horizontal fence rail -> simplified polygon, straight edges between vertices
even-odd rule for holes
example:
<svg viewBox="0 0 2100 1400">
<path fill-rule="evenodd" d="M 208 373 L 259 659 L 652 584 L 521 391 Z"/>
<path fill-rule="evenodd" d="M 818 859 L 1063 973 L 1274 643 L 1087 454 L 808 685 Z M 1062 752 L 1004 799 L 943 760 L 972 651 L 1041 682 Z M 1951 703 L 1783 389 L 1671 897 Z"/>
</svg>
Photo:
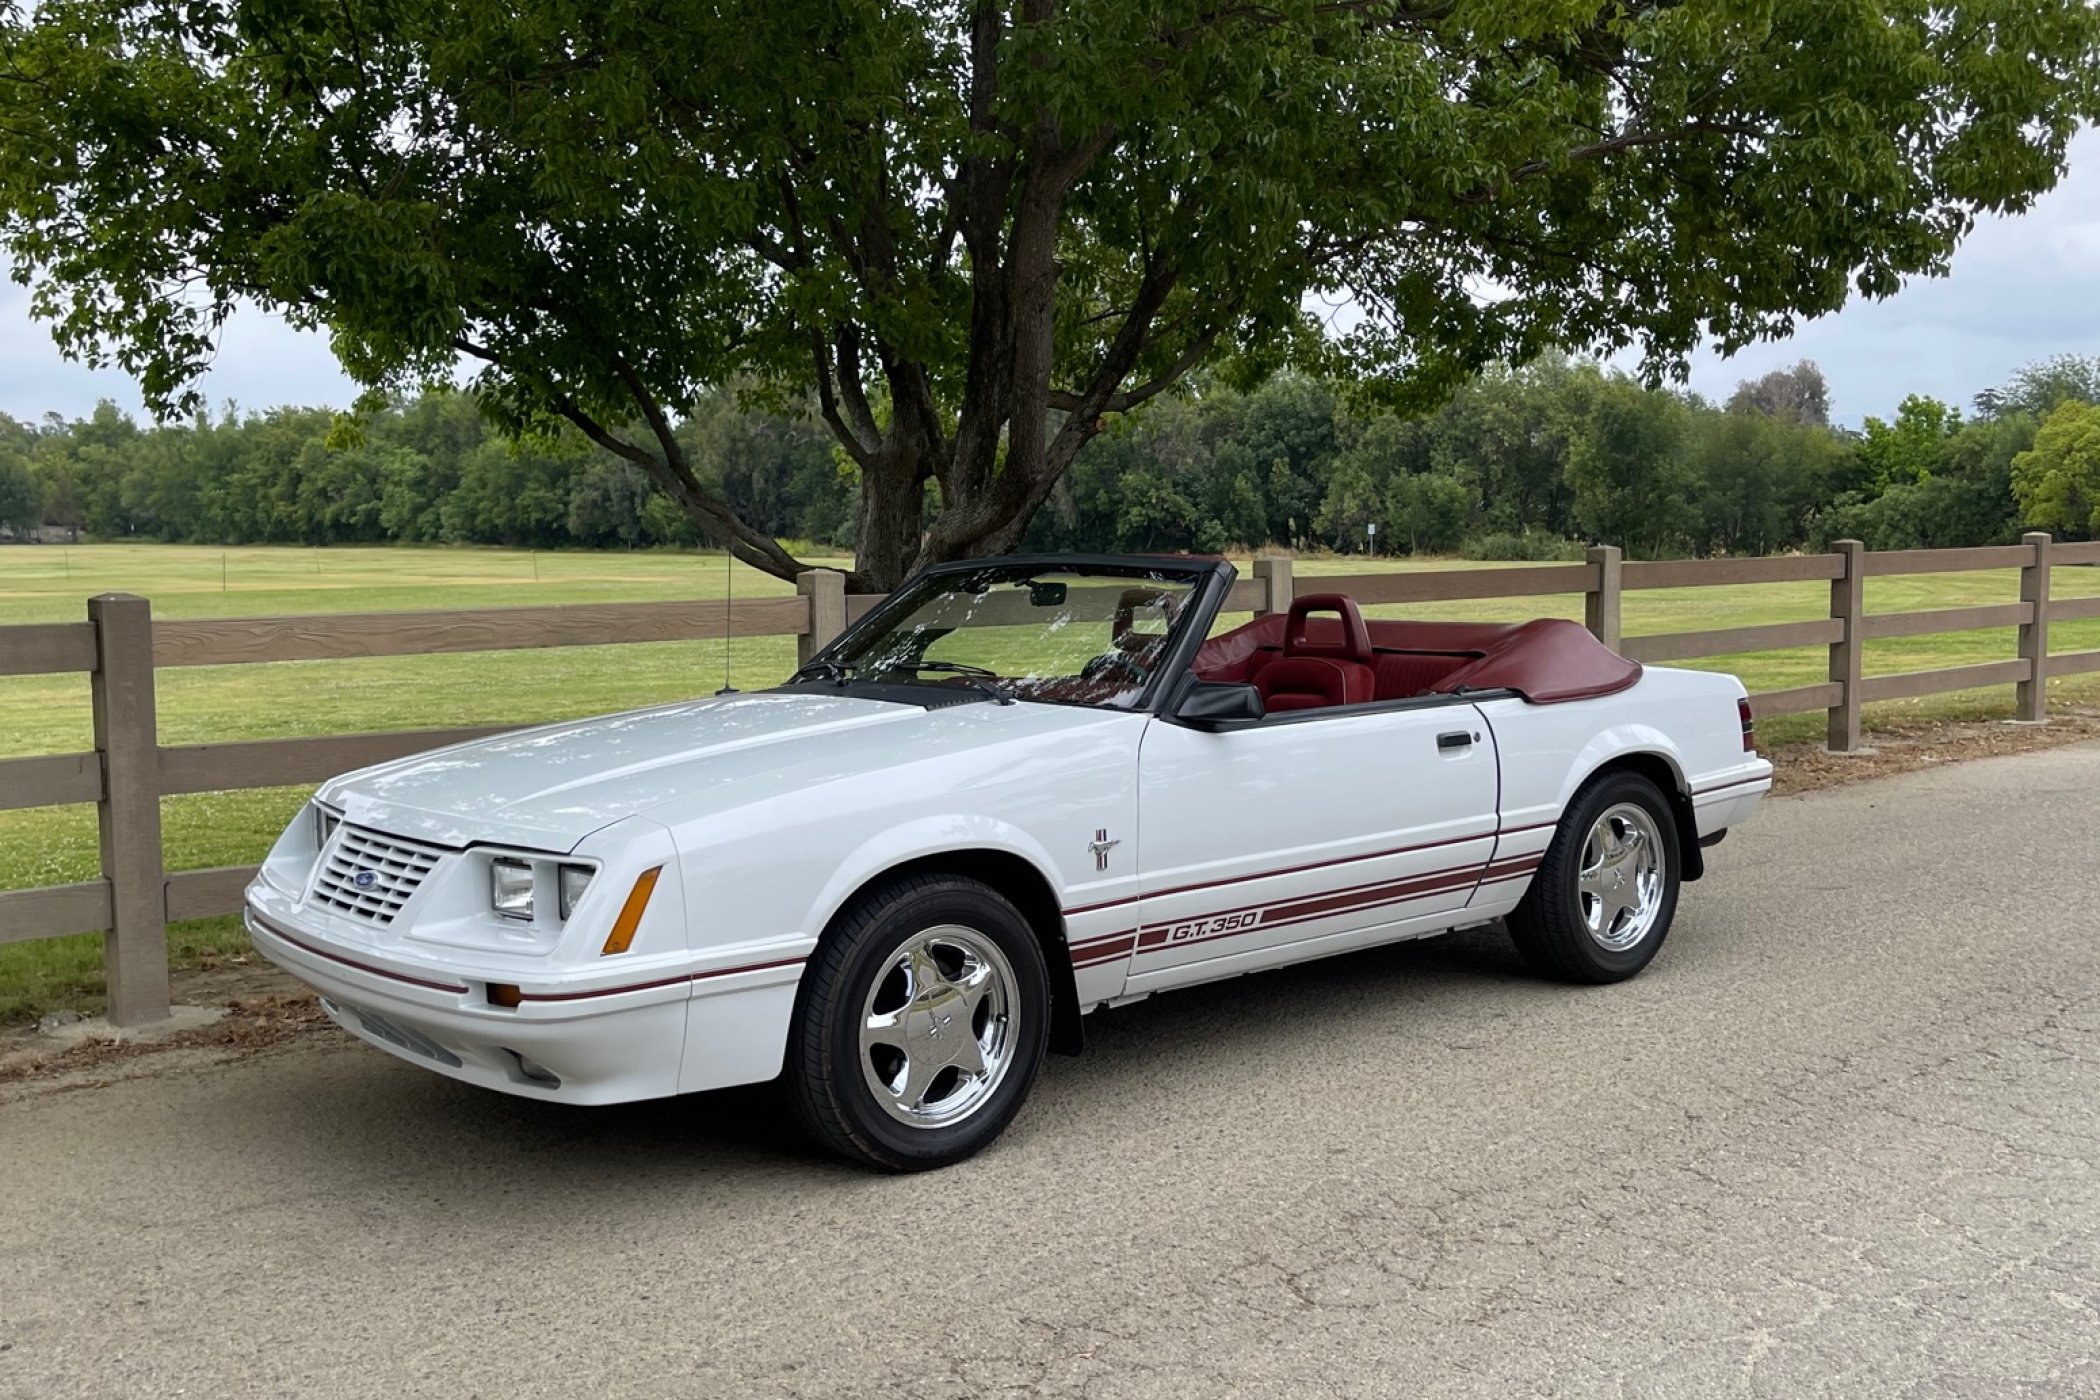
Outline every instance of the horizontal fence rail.
<svg viewBox="0 0 2100 1400">
<path fill-rule="evenodd" d="M 1840 618 L 1717 629 L 1701 632 L 1647 635 L 1622 639 L 1619 651 L 1630 659 L 1646 662 L 1661 662 L 1829 644 L 1843 641 L 1846 634 L 1845 624 Z"/>
<path fill-rule="evenodd" d="M 1844 562 L 1840 554 L 1761 558 L 1628 562 L 1622 565 L 1623 587 L 1630 590 L 1728 586 L 1750 584 L 1827 581 L 1844 577 Z"/>
<path fill-rule="evenodd" d="M 169 872 L 163 868 L 159 803 L 165 796 L 315 783 L 340 772 L 510 731 L 499 725 L 166 746 L 158 743 L 153 676 L 158 669 L 570 646 L 793 636 L 800 662 L 883 601 L 879 595 L 847 595 L 841 573 L 815 570 L 798 578 L 796 595 L 738 601 L 685 601 L 201 620 L 154 620 L 147 601 L 118 594 L 92 598 L 87 622 L 0 627 L 0 676 L 88 674 L 97 747 L 87 752 L 0 759 L 0 810 L 95 803 L 104 867 L 96 881 L 0 893 L 0 944 L 84 933 L 103 933 L 111 1019 L 124 1026 L 167 1015 L 166 923 L 237 913 L 255 865 Z M 1826 712 L 1831 749 L 1857 748 L 1862 704 L 1982 687 L 2013 684 L 2019 719 L 2043 719 L 2047 678 L 2100 671 L 2100 651 L 2050 653 L 2049 623 L 2100 618 L 2100 596 L 2051 600 L 2051 567 L 2100 565 L 2100 542 L 2061 544 L 2032 533 L 2015 546 L 1876 552 L 1843 540 L 1828 554 L 1742 559 L 1625 562 L 1616 548 L 1595 547 L 1578 563 L 1299 577 L 1287 557 L 1263 557 L 1231 590 L 1226 613 L 1280 612 L 1299 594 L 1344 592 L 1368 606 L 1582 594 L 1586 626 L 1634 661 L 1662 663 L 1802 648 L 1827 650 L 1827 679 L 1750 696 L 1756 716 Z M 1803 583 L 1828 585 L 1828 615 L 1806 620 L 1623 637 L 1621 603 L 1627 591 Z M 1861 585 L 1871 576 L 2019 569 L 2019 597 L 2002 603 L 1901 613 L 1867 614 Z M 1991 628 L 2017 629 L 2015 656 L 1968 665 L 1869 678 L 1861 673 L 1865 642 Z"/>
<path fill-rule="evenodd" d="M 101 801 L 103 794 L 101 754 L 93 752 L 76 753 L 0 760 L 0 810 Z"/>
<path fill-rule="evenodd" d="M 159 776 L 163 796 L 316 782 L 362 767 L 518 729 L 515 724 L 237 742 L 161 748 L 159 752 Z"/>
<path fill-rule="evenodd" d="M 1404 603 L 1553 595 L 1590 591 L 1599 576 L 1594 563 L 1381 574 L 1343 575 L 1307 578 L 1297 582 L 1298 593 L 1346 592 L 1363 606 Z"/>
<path fill-rule="evenodd" d="M 161 622 L 154 625 L 154 666 L 169 667 L 447 653 L 618 643 L 711 640 L 729 636 L 801 635 L 810 629 L 810 606 L 797 597 L 730 603 L 714 601 L 542 606 L 441 612 L 409 612 Z"/>
<path fill-rule="evenodd" d="M 29 675 L 93 671 L 96 665 L 97 643 L 95 628 L 91 623 L 35 624 L 7 627 L 4 631 L 4 643 L 0 643 L 0 675 Z"/>
</svg>

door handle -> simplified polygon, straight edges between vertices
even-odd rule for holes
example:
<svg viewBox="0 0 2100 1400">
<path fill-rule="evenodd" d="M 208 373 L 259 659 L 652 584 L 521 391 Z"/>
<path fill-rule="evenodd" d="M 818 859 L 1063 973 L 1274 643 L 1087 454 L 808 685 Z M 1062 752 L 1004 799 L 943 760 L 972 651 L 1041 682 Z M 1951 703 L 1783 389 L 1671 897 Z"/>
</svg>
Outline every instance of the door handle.
<svg viewBox="0 0 2100 1400">
<path fill-rule="evenodd" d="M 1447 751 L 1470 747 L 1475 738 L 1469 731 L 1452 731 L 1437 735 L 1437 745 L 1440 751 Z"/>
</svg>

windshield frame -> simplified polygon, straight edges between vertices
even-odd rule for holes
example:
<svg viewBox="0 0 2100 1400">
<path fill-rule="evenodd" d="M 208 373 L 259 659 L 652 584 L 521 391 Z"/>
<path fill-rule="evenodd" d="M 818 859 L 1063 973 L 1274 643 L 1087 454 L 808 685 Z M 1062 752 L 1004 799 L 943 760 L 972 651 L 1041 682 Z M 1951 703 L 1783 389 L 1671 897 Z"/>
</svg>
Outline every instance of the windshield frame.
<svg viewBox="0 0 2100 1400">
<path fill-rule="evenodd" d="M 844 655 L 882 633 L 923 601 L 920 585 L 937 578 L 1003 568 L 1029 572 L 1054 570 L 1083 575 L 1140 580 L 1153 575 L 1190 586 L 1190 601 L 1174 624 L 1164 657 L 1131 704 L 1123 706 L 1013 694 L 1012 702 L 1082 708 L 1108 713 L 1152 714 L 1186 671 L 1239 574 L 1229 560 L 1175 555 L 1154 556 L 1039 553 L 980 557 L 933 565 L 916 573 L 797 668 L 797 674 L 824 663 L 845 666 Z M 899 690 L 924 690 L 938 695 L 944 704 L 972 698 L 995 699 L 988 691 L 910 682 L 790 680 L 782 688 L 815 685 L 866 686 L 889 692 L 884 698 L 900 698 Z"/>
</svg>

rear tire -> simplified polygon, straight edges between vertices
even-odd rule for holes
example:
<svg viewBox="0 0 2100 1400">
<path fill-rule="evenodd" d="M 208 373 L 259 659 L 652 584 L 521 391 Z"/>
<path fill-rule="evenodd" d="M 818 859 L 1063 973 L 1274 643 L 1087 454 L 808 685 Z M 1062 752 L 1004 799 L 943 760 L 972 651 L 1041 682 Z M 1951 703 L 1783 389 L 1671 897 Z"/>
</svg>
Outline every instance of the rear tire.
<svg viewBox="0 0 2100 1400">
<path fill-rule="evenodd" d="M 1573 797 L 1522 902 L 1506 921 L 1517 949 L 1534 971 L 1562 981 L 1590 984 L 1616 983 L 1636 975 L 1655 957 L 1668 933 L 1678 900 L 1681 867 L 1680 835 L 1668 800 L 1646 776 L 1624 770 L 1594 776 Z"/>
<path fill-rule="evenodd" d="M 931 873 L 895 878 L 870 889 L 843 913 L 828 931 L 804 973 L 788 1044 L 786 1078 L 798 1117 L 819 1145 L 866 1165 L 897 1172 L 924 1170 L 960 1162 L 996 1139 L 1019 1110 L 1041 1063 L 1050 1024 L 1050 992 L 1041 945 L 1025 918 L 999 892 L 975 880 Z"/>
</svg>

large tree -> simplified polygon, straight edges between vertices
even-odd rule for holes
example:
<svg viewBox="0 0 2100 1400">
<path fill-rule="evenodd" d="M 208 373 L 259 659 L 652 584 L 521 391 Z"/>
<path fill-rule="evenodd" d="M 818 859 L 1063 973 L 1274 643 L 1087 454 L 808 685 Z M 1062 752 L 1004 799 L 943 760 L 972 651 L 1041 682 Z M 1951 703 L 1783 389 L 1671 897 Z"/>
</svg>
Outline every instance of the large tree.
<svg viewBox="0 0 2100 1400">
<path fill-rule="evenodd" d="M 1944 264 L 1977 211 L 2019 210 L 2055 182 L 2077 119 L 2094 112 L 2095 10 L 2075 0 L 733 0 L 6 0 L 0 31 L 0 237 L 68 351 L 122 364 L 161 413 L 192 409 L 223 316 L 246 299 L 328 331 L 347 371 L 377 393 L 452 374 L 465 356 L 486 410 L 517 432 L 563 419 L 637 466 L 738 557 L 785 575 L 799 563 L 704 484 L 677 427 L 711 385 L 754 384 L 786 401 L 811 394 L 861 477 L 858 585 L 886 587 L 919 562 L 1011 547 L 1088 439 L 1207 360 L 1244 379 L 1292 357 L 1410 391 L 1433 391 L 1493 358 L 1522 361 L 1551 343 L 1641 350 L 1652 372 L 1669 371 L 1703 335 L 1732 348 Z M 1346 303 L 1331 326 L 1306 312 Z"/>
<path fill-rule="evenodd" d="M 1790 368 L 1772 370 L 1757 379 L 1740 381 L 1727 406 L 1731 412 L 1754 413 L 1782 419 L 1805 426 L 1828 427 L 1830 402 L 1827 382 L 1819 367 L 1812 360 L 1802 359 Z"/>
<path fill-rule="evenodd" d="M 43 523 L 43 493 L 37 478 L 31 471 L 27 462 L 4 446 L 0 446 L 0 527 L 10 528 L 18 534 L 26 536 Z"/>
<path fill-rule="evenodd" d="M 2051 413 L 2034 438 L 2032 447 L 2011 459 L 2011 484 L 2028 525 L 2091 537 L 2100 535 L 2100 407 L 2066 399 Z"/>
</svg>

